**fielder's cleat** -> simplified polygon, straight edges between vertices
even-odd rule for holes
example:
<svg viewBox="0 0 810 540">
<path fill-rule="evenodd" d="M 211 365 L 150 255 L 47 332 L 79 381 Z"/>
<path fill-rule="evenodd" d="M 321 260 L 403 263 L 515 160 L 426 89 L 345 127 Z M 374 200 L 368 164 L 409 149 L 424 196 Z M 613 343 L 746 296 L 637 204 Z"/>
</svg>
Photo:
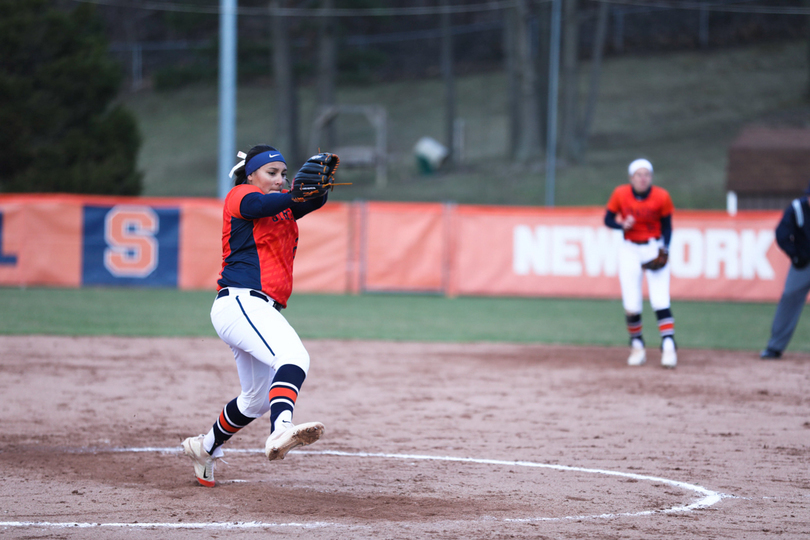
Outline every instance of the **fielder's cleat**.
<svg viewBox="0 0 810 540">
<path fill-rule="evenodd" d="M 760 352 L 760 359 L 773 360 L 778 359 L 782 357 L 782 352 L 771 348 L 767 348 Z"/>
<path fill-rule="evenodd" d="M 676 367 L 677 363 L 677 358 L 676 345 L 673 337 L 669 336 L 663 339 L 661 347 L 662 352 L 661 361 L 662 367 L 672 369 Z"/>
<path fill-rule="evenodd" d="M 661 363 L 662 367 L 670 369 L 674 369 L 677 364 L 677 354 L 675 350 L 662 350 Z"/>
<path fill-rule="evenodd" d="M 204 436 L 200 435 L 196 437 L 190 437 L 184 440 L 182 444 L 185 455 L 191 458 L 194 464 L 195 474 L 198 481 L 201 485 L 208 487 L 215 487 L 214 470 L 216 460 L 222 457 L 223 453 L 221 448 L 217 448 L 212 456 L 205 451 L 203 445 Z"/>
<path fill-rule="evenodd" d="M 627 362 L 629 366 L 639 366 L 643 365 L 646 361 L 646 352 L 643 346 L 644 345 L 638 346 L 634 344 L 631 349 L 631 353 L 628 358 Z"/>
<path fill-rule="evenodd" d="M 295 447 L 307 445 L 314 443 L 323 435 L 324 429 L 324 425 L 319 422 L 312 422 L 301 424 L 296 426 L 289 422 L 282 422 L 279 427 L 275 429 L 267 439 L 265 447 L 265 454 L 270 461 L 284 458 L 289 451 Z"/>
</svg>

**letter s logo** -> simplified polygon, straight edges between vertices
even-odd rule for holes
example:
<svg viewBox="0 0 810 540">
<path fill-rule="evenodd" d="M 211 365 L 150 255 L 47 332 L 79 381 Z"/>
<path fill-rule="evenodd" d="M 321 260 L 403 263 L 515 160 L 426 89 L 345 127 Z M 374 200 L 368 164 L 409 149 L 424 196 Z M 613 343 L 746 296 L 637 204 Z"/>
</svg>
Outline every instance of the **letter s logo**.
<svg viewBox="0 0 810 540">
<path fill-rule="evenodd" d="M 144 278 L 154 271 L 158 264 L 158 243 L 155 236 L 159 229 L 159 219 L 156 213 L 149 207 L 120 205 L 112 208 L 105 217 L 105 240 L 108 247 L 104 251 L 104 267 L 114 276 Z"/>
</svg>

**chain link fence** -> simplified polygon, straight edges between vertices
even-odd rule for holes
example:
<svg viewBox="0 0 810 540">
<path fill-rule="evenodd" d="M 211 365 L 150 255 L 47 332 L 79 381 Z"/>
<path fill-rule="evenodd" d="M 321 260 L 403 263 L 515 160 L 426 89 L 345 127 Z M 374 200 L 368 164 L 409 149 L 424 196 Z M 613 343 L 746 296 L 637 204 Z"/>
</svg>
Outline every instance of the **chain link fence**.
<svg viewBox="0 0 810 540">
<path fill-rule="evenodd" d="M 611 3 L 606 55 L 616 55 L 725 47 L 772 40 L 794 39 L 808 35 L 806 16 L 722 10 L 723 6 L 752 7 L 755 0 L 713 0 L 701 3 L 692 2 L 689 9 L 651 5 Z M 395 18 L 370 16 L 350 18 L 338 17 L 339 72 L 341 80 L 355 83 L 388 81 L 408 77 L 428 77 L 440 73 L 441 28 L 436 16 L 414 15 Z M 164 22 L 166 39 L 158 38 L 147 8 L 131 7 L 132 12 L 140 12 L 141 29 L 135 16 L 129 18 L 128 41 L 113 38 L 110 51 L 119 61 L 133 91 L 143 88 L 158 75 L 176 71 L 176 78 L 192 81 L 215 78 L 217 69 L 216 14 L 198 14 L 206 23 L 186 28 L 187 36 Z M 451 14 L 455 69 L 460 74 L 500 68 L 504 57 L 504 8 Z M 268 39 L 256 39 L 268 32 L 269 16 L 242 16 L 239 22 L 240 78 L 272 76 L 270 43 Z M 304 82 L 312 71 L 317 52 L 317 41 L 312 31 L 312 20 L 292 15 L 289 19 L 298 74 Z M 592 51 L 599 1 L 581 0 L 579 4 L 579 55 L 585 59 Z M 115 16 L 107 12 L 107 20 L 115 27 L 126 14 L 125 8 L 117 7 Z M 769 3 L 802 6 L 802 1 Z M 533 42 L 548 38 L 536 31 Z M 200 37 L 200 27 L 208 28 L 208 36 Z M 99 10 L 112 9 L 100 4 Z M 544 2 L 535 2 L 533 7 L 537 8 Z M 150 15 L 164 15 L 162 11 Z"/>
</svg>

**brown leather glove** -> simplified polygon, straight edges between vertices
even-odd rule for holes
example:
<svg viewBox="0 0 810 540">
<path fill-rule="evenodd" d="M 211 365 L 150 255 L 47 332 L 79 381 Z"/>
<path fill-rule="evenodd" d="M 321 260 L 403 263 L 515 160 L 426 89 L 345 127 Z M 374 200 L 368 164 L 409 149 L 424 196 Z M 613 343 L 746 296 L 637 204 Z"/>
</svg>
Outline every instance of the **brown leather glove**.
<svg viewBox="0 0 810 540">
<path fill-rule="evenodd" d="M 667 264 L 668 260 L 668 251 L 663 248 L 659 248 L 658 255 L 653 259 L 647 262 L 642 264 L 641 267 L 646 270 L 658 270 L 662 268 Z"/>
</svg>

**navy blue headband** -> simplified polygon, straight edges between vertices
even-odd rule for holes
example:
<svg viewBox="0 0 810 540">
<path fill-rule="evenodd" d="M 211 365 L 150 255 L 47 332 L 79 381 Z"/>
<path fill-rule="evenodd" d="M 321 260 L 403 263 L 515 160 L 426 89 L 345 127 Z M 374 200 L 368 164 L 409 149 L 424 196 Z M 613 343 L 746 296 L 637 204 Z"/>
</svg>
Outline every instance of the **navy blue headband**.
<svg viewBox="0 0 810 540">
<path fill-rule="evenodd" d="M 286 164 L 285 160 L 281 153 L 277 151 L 264 151 L 250 159 L 245 166 L 245 174 L 248 176 L 266 164 L 273 162 L 282 162 Z"/>
</svg>

